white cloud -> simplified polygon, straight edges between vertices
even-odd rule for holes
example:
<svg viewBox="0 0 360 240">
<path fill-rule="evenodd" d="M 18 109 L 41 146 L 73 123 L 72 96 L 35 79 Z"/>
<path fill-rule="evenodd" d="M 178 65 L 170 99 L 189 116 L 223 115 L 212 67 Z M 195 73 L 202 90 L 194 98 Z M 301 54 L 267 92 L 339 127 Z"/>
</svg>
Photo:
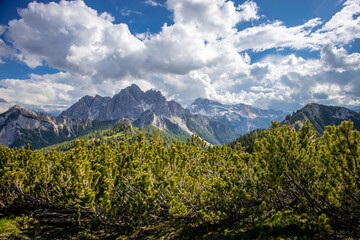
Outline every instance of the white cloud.
<svg viewBox="0 0 360 240">
<path fill-rule="evenodd" d="M 14 49 L 9 46 L 0 38 L 0 64 L 3 63 L 4 63 L 2 59 L 3 58 L 5 58 L 15 54 L 16 53 L 15 49 Z M 2 36 L 6 30 L 7 28 L 6 26 L 2 25 L 0 25 L 0 36 Z"/>
<path fill-rule="evenodd" d="M 157 7 L 158 6 L 162 6 L 160 7 L 164 6 L 164 5 L 160 3 L 155 0 L 146 0 L 145 3 L 147 5 L 153 6 Z"/>
<path fill-rule="evenodd" d="M 29 4 L 28 8 L 19 10 L 20 20 L 14 20 L 10 21 L 7 36 L 10 40 L 15 48 L 19 49 L 21 53 L 21 60 L 25 62 L 28 66 L 34 68 L 42 65 L 44 60 L 52 67 L 74 73 L 91 76 L 99 74 L 98 70 L 104 68 L 98 63 L 108 62 L 112 63 L 118 59 L 122 59 L 135 52 L 143 48 L 143 43 L 131 34 L 126 24 L 112 24 L 113 19 L 109 14 L 105 13 L 99 14 L 94 10 L 86 6 L 84 2 L 80 1 L 62 1 L 58 4 L 53 2 L 46 4 L 33 2 Z"/>
<path fill-rule="evenodd" d="M 277 21 L 273 23 L 269 24 L 264 24 L 243 30 L 236 34 L 237 39 L 235 43 L 237 47 L 238 51 L 252 50 L 257 52 L 262 51 L 273 48 L 284 48 L 286 47 L 294 49 L 307 49 L 313 50 L 318 49 L 319 42 L 311 36 L 312 29 L 317 26 L 321 24 L 321 20 L 317 18 L 309 21 L 302 25 L 288 28 L 281 21 Z"/>
<path fill-rule="evenodd" d="M 121 11 L 121 15 L 124 16 L 128 17 L 129 16 L 134 14 L 139 15 L 143 14 L 141 12 L 128 9 L 122 9 Z"/>
<path fill-rule="evenodd" d="M 333 70 L 338 72 L 342 72 L 350 70 L 356 70 L 360 69 L 360 54 L 358 53 L 353 53 L 349 55 L 345 49 L 343 48 L 337 48 L 331 45 L 327 45 L 322 48 L 321 53 L 321 58 L 323 62 L 324 70 L 329 71 Z"/>
<path fill-rule="evenodd" d="M 69 105 L 70 101 L 72 100 L 69 95 L 71 92 L 75 90 L 73 87 L 67 84 L 55 83 L 50 83 L 42 80 L 40 81 L 36 79 L 30 79 L 26 81 L 22 80 L 14 79 L 2 79 L 0 82 L 1 87 L 0 90 L 0 94 L 7 102 L 4 104 L 0 104 L 0 108 L 3 110 L 11 104 L 20 104 L 24 106 L 36 106 L 44 111 L 56 111 L 65 106 Z"/>
<path fill-rule="evenodd" d="M 241 13 L 240 17 L 240 21 L 248 21 L 254 19 L 259 19 L 258 13 L 258 7 L 255 2 L 251 1 L 246 1 L 244 4 L 237 6 L 237 11 L 238 9 Z"/>
<path fill-rule="evenodd" d="M 168 0 L 167 5 L 170 10 L 174 12 L 174 20 L 175 24 L 181 24 L 195 27 L 199 31 L 207 34 L 208 40 L 212 40 L 217 38 L 226 37 L 230 34 L 234 34 L 236 32 L 235 25 L 241 21 L 253 19 L 258 19 L 256 3 L 249 1 L 236 7 L 232 1 L 218 0 L 185 0 L 181 1 L 175 0 Z"/>
<path fill-rule="evenodd" d="M 359 20 L 360 4 L 359 0 L 351 0 L 344 2 L 344 7 L 327 22 L 317 18 L 311 19 L 301 25 L 288 27 L 282 21 L 264 22 L 240 31 L 236 26 L 243 21 L 261 20 L 267 16 L 259 17 L 257 4 L 253 1 L 248 1 L 236 6 L 234 1 L 218 0 L 167 0 L 166 6 L 173 14 L 174 25 L 164 24 L 159 33 L 140 33 L 134 36 L 125 23 L 115 24 L 115 19 L 108 13 L 100 13 L 86 6 L 84 2 L 79 0 L 45 4 L 33 2 L 25 9 L 19 11 L 20 19 L 11 21 L 5 34 L 8 40 L 17 51 L 19 59 L 32 68 L 46 64 L 64 72 L 51 75 L 31 75 L 28 80 L 22 80 L 23 87 L 16 89 L 21 80 L 9 79 L 0 80 L 6 88 L 0 88 L 0 97 L 9 102 L 22 102 L 29 105 L 40 105 L 46 103 L 56 109 L 56 105 L 69 105 L 85 94 L 111 96 L 134 81 L 145 90 L 153 87 L 162 91 L 168 98 L 172 98 L 186 105 L 191 103 L 196 97 L 206 97 L 226 103 L 246 103 L 265 108 L 269 107 L 282 108 L 286 103 L 289 108 L 297 107 L 310 101 L 317 101 L 347 104 L 353 104 L 360 100 L 360 84 L 358 80 L 360 53 L 347 53 L 344 45 L 360 37 Z M 269 55 L 256 62 L 251 61 L 251 53 L 285 48 L 289 51 L 282 51 L 282 55 Z M 319 57 L 310 59 L 299 57 L 296 50 L 302 50 L 320 52 Z M 0 57 L 8 55 L 10 50 L 3 51 L 1 39 L 0 40 Z M 152 6 L 161 6 L 158 1 L 148 0 L 143 2 Z M 24 92 L 36 86 L 43 88 L 36 93 Z M 17 99 L 12 95 L 15 91 L 22 97 Z M 125 15 L 131 12 L 123 11 Z"/>
<path fill-rule="evenodd" d="M 325 43 L 348 44 L 356 38 L 360 38 L 360 0 L 347 0 L 344 4 L 344 8 L 333 16 L 322 28 L 316 31 L 316 37 L 320 41 Z"/>
<path fill-rule="evenodd" d="M 8 26 L 0 25 L 0 36 L 6 31 L 7 27 Z"/>
</svg>

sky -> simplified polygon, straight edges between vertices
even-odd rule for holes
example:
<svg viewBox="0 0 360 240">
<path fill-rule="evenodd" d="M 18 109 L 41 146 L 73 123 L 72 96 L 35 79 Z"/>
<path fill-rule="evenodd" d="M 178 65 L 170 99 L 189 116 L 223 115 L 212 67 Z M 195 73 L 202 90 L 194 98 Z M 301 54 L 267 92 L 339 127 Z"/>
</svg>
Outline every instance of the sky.
<svg viewBox="0 0 360 240">
<path fill-rule="evenodd" d="M 31 110 L 58 114 L 86 95 L 112 96 L 133 83 L 137 84 L 142 90 L 156 89 L 162 92 L 168 100 L 173 99 L 186 107 L 199 97 L 206 98 L 228 104 L 244 103 L 260 108 L 293 111 L 311 102 L 349 107 L 360 106 L 360 0 L 252 0 L 248 1 L 228 0 L 102 0 L 52 1 L 0 0 L 0 113 L 16 103 Z"/>
</svg>

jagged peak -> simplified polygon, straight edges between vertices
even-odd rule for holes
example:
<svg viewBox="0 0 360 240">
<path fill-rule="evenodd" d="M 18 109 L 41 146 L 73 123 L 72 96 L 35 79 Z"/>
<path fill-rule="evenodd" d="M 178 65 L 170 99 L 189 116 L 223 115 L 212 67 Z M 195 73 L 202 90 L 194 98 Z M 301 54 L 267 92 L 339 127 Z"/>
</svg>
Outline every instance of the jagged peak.
<svg viewBox="0 0 360 240">
<path fill-rule="evenodd" d="M 83 96 L 81 99 L 80 98 L 78 102 L 84 101 L 88 101 L 94 99 L 94 97 L 89 95 L 87 95 Z"/>
<path fill-rule="evenodd" d="M 17 104 L 9 108 L 9 110 L 16 109 L 25 109 L 19 105 L 18 106 Z"/>
<path fill-rule="evenodd" d="M 139 85 L 137 85 L 133 83 L 134 84 L 132 84 L 129 86 L 121 90 L 121 92 L 123 91 L 127 91 L 140 92 L 144 92 L 137 86 Z"/>
<path fill-rule="evenodd" d="M 125 88 L 120 91 L 120 92 L 113 96 L 113 99 L 115 99 L 119 97 L 122 97 L 128 95 L 136 99 L 138 99 L 142 97 L 144 93 L 136 84 L 132 84 L 132 85 Z"/>
<path fill-rule="evenodd" d="M 9 110 L 5 112 L 5 113 L 17 111 L 24 112 L 33 113 L 33 112 L 21 106 L 16 104 L 16 105 L 13 106 L 8 109 Z"/>
<path fill-rule="evenodd" d="M 7 117 L 14 114 L 17 115 L 21 115 L 26 117 L 43 119 L 44 120 L 48 121 L 52 121 L 52 119 L 56 119 L 55 118 L 47 114 L 39 112 L 32 111 L 25 108 L 21 106 L 16 104 L 8 109 L 7 111 L 1 114 L 1 116 L 3 116 Z"/>
<path fill-rule="evenodd" d="M 165 101 L 166 99 L 162 94 L 160 91 L 157 91 L 153 89 L 151 89 L 147 91 L 146 90 L 145 95 L 152 98 L 157 98 Z"/>
</svg>

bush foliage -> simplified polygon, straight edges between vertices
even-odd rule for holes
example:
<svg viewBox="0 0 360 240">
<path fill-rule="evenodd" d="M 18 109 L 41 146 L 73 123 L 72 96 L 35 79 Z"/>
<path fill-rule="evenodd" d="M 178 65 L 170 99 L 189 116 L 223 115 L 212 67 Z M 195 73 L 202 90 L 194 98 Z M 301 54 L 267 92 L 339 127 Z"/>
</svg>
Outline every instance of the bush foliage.
<svg viewBox="0 0 360 240">
<path fill-rule="evenodd" d="M 278 122 L 273 122 L 272 127 L 263 132 L 262 139 L 256 142 L 254 151 L 250 154 L 240 147 L 232 148 L 225 146 L 211 146 L 197 136 L 193 136 L 186 142 L 177 141 L 169 147 L 159 135 L 153 135 L 149 143 L 140 133 L 132 143 L 124 140 L 107 144 L 89 146 L 78 140 L 75 147 L 65 152 L 49 151 L 44 153 L 23 148 L 15 149 L 0 146 L 0 205 L 4 207 L 45 205 L 55 207 L 73 207 L 79 210 L 74 216 L 74 220 L 81 224 L 80 218 L 83 211 L 92 212 L 97 220 L 110 225 L 122 224 L 134 228 L 148 225 L 167 220 L 180 218 L 195 221 L 200 224 L 212 224 L 224 222 L 243 222 L 257 224 L 267 222 L 276 222 L 287 225 L 295 225 L 307 232 L 313 237 L 323 238 L 342 237 L 360 238 L 360 145 L 360 133 L 352 129 L 352 122 L 344 122 L 338 127 L 328 126 L 322 137 L 318 139 L 309 121 L 297 132 L 287 126 L 280 126 Z"/>
</svg>

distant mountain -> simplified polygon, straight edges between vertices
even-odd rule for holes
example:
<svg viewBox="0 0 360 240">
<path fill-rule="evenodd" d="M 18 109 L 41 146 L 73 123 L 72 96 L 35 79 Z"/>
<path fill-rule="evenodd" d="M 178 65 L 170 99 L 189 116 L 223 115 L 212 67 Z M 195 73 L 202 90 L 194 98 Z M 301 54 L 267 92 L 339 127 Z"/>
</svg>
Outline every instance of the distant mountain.
<svg viewBox="0 0 360 240">
<path fill-rule="evenodd" d="M 125 118 L 132 120 L 136 120 L 145 112 L 149 110 L 158 116 L 181 116 L 188 113 L 187 111 L 174 101 L 167 101 L 165 97 L 159 91 L 151 90 L 144 92 L 136 85 L 132 83 L 132 85 L 122 90 L 111 98 L 109 97 L 102 97 L 98 95 L 96 97 L 86 96 L 82 98 L 68 109 L 59 115 L 76 118 L 96 120 L 115 120 Z"/>
<path fill-rule="evenodd" d="M 280 124 L 285 124 L 293 127 L 297 130 L 304 124 L 306 120 L 310 121 L 318 135 L 322 135 L 326 126 L 331 125 L 339 125 L 342 121 L 346 120 L 350 120 L 354 122 L 354 128 L 360 131 L 360 113 L 351 110 L 343 107 L 331 106 L 323 105 L 314 103 L 310 103 L 301 109 L 296 111 L 291 115 L 286 116 L 285 120 Z"/>
<path fill-rule="evenodd" d="M 318 136 L 322 135 L 326 126 L 331 125 L 339 126 L 341 122 L 346 120 L 350 120 L 354 122 L 354 128 L 360 131 L 360 113 L 353 111 L 343 107 L 329 106 L 311 103 L 293 113 L 292 115 L 287 115 L 285 119 L 281 123 L 281 125 L 287 125 L 297 130 L 308 120 L 310 121 L 314 128 Z M 254 149 L 255 141 L 262 139 L 264 135 L 265 129 L 258 129 L 242 135 L 233 141 L 228 144 L 231 148 L 236 148 L 239 142 L 243 148 L 244 146 L 246 151 L 251 153 Z"/>
<path fill-rule="evenodd" d="M 265 110 L 253 107 L 248 105 L 242 104 L 236 104 L 232 105 L 228 104 L 222 104 L 218 102 L 207 99 L 197 98 L 188 108 L 192 114 L 200 114 L 206 117 L 211 120 L 216 120 L 220 122 L 237 134 L 244 134 L 252 130 L 260 128 L 267 128 L 271 125 L 271 121 L 281 121 L 286 117 L 286 113 L 279 111 L 268 109 L 270 110 Z"/>
<path fill-rule="evenodd" d="M 0 144 L 9 147 L 20 147 L 25 146 L 29 143 L 32 149 L 36 149 L 67 140 L 69 140 L 82 135 L 92 130 L 100 128 L 105 125 L 114 124 L 109 122 L 103 122 L 81 119 L 75 119 L 70 117 L 62 116 L 56 118 L 42 113 L 30 111 L 17 105 L 16 105 L 0 115 Z"/>
<path fill-rule="evenodd" d="M 178 103 L 174 101 L 167 101 L 160 91 L 151 90 L 144 92 L 136 85 L 134 84 L 122 90 L 111 98 L 98 96 L 94 97 L 86 96 L 81 99 L 67 110 L 62 112 L 60 116 L 66 116 L 76 118 L 96 120 L 114 120 L 126 118 L 134 121 L 134 126 L 143 127 L 150 124 L 163 131 L 170 131 L 175 134 L 189 134 L 187 135 L 197 134 L 210 143 L 215 144 L 222 144 L 233 140 L 236 136 L 233 132 L 221 123 L 209 120 L 199 115 L 192 115 L 189 110 L 185 109 Z"/>
</svg>

